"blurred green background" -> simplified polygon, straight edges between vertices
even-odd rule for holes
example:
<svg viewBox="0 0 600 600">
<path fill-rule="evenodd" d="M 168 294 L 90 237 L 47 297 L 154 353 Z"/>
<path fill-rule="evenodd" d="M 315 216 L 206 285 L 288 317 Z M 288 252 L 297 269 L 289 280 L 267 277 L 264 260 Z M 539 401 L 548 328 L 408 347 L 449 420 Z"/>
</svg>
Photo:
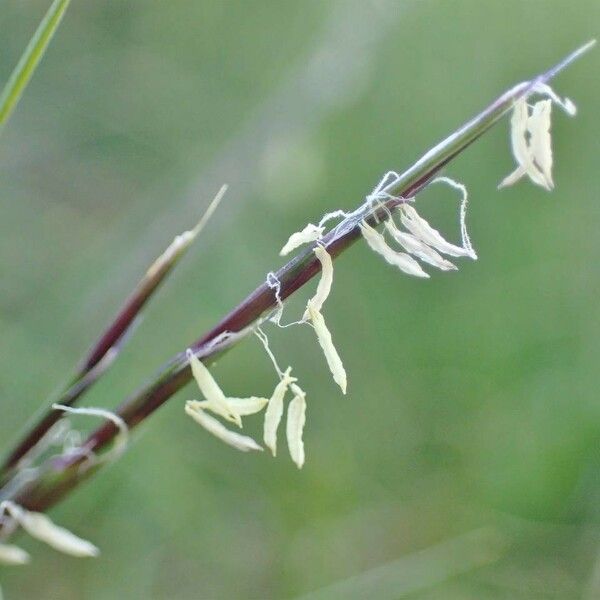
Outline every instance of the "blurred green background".
<svg viewBox="0 0 600 600">
<path fill-rule="evenodd" d="M 472 200 L 468 224 L 480 261 L 462 261 L 459 273 L 437 273 L 427 282 L 402 276 L 358 243 L 336 262 L 334 291 L 324 311 L 349 375 L 349 394 L 339 395 L 309 329 L 267 330 L 282 365 L 292 364 L 308 394 L 307 464 L 298 472 L 281 443 L 280 457 L 240 454 L 213 439 L 183 414 L 183 402 L 199 393 L 190 385 L 141 427 L 128 454 L 51 511 L 54 519 L 102 547 L 98 560 L 74 560 L 22 537 L 21 542 L 35 557 L 30 567 L 3 568 L 0 576 L 6 598 L 112 599 L 117 598 L 230 599 L 327 598 L 600 598 L 600 356 L 599 81 L 600 53 L 597 49 L 558 78 L 554 89 L 573 98 L 581 110 L 574 121 L 554 111 L 555 190 L 551 195 L 525 181 L 508 190 L 496 191 L 496 185 L 513 167 L 506 119 L 445 171 L 468 184 Z M 12 120 L 0 137 L 0 435 L 5 449 L 52 390 L 59 386 L 150 262 L 177 233 L 191 225 L 223 181 L 231 188 L 210 226 L 145 313 L 144 321 L 112 370 L 83 402 L 113 408 L 174 353 L 190 344 L 282 262 L 277 252 L 290 233 L 329 210 L 355 207 L 387 169 L 402 170 L 506 88 L 542 70 L 599 32 L 600 6 L 597 0 L 461 1 L 115 1 L 74 2 Z M 276 380 L 258 341 L 249 338 L 214 367 L 216 377 L 232 395 L 269 394 Z M 5 82 L 49 2 L 8 0 L 0 12 L 0 77 Z M 437 185 L 419 198 L 423 213 L 452 239 L 458 239 L 455 193 Z M 312 291 L 313 284 L 288 305 L 290 319 Z M 259 436 L 261 419 L 248 420 L 249 431 Z"/>
</svg>

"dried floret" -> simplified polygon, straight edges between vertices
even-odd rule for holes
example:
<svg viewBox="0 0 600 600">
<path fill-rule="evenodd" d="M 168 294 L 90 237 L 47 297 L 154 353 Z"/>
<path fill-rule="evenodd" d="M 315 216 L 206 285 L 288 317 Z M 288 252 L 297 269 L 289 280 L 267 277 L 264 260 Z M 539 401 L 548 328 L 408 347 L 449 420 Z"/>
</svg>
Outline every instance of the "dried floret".
<svg viewBox="0 0 600 600">
<path fill-rule="evenodd" d="M 53 523 L 49 517 L 42 513 L 29 511 L 11 501 L 0 502 L 0 508 L 8 513 L 28 534 L 62 552 L 76 557 L 93 557 L 99 555 L 99 549 L 89 541 L 80 538 L 68 530 Z"/>
<path fill-rule="evenodd" d="M 307 307 L 310 319 L 314 327 L 318 341 L 321 347 L 334 380 L 339 386 L 345 395 L 347 386 L 347 376 L 342 362 L 332 340 L 331 334 L 328 329 L 321 313 L 313 307 L 310 300 Z"/>
<path fill-rule="evenodd" d="M 531 108 L 531 113 L 525 97 L 515 102 L 511 119 L 511 144 L 513 155 L 518 165 L 514 171 L 504 178 L 498 187 L 500 188 L 512 185 L 526 174 L 532 182 L 548 190 L 553 189 L 554 185 L 552 177 L 552 154 L 550 128 L 551 124 L 551 106 L 553 102 L 559 106 L 570 116 L 574 116 L 577 108 L 569 98 L 562 99 L 547 84 L 537 83 L 533 89 L 533 93 L 547 96 L 548 99 L 536 102 Z"/>
<path fill-rule="evenodd" d="M 228 397 L 226 399 L 228 405 L 235 413 L 241 417 L 255 414 L 261 411 L 266 406 L 269 401 L 269 399 L 262 397 L 251 396 L 246 398 Z M 204 401 L 191 401 L 199 408 L 213 412 L 213 404 L 206 400 Z"/>
<path fill-rule="evenodd" d="M 322 273 L 315 294 L 311 300 L 313 307 L 316 310 L 320 311 L 325 301 L 328 297 L 330 293 L 333 281 L 333 265 L 331 257 L 324 247 L 318 246 L 314 250 L 314 252 L 321 264 L 321 269 Z M 308 308 L 303 315 L 303 320 L 309 319 Z"/>
<path fill-rule="evenodd" d="M 289 366 L 275 388 L 265 412 L 263 440 L 265 444 L 271 451 L 273 456 L 276 456 L 277 442 L 277 432 L 283 413 L 283 402 L 285 394 L 289 386 L 297 380 L 290 376 L 291 369 Z"/>
<path fill-rule="evenodd" d="M 417 261 L 408 254 L 396 251 L 389 247 L 383 236 L 363 220 L 359 225 L 363 236 L 370 248 L 379 254 L 390 264 L 397 267 L 404 272 L 410 275 L 425 278 L 429 278 L 429 276 L 421 267 Z"/>
<path fill-rule="evenodd" d="M 542 100 L 533 106 L 532 113 L 528 121 L 528 127 L 530 134 L 530 144 L 531 154 L 545 181 L 547 189 L 552 189 L 554 185 L 552 177 L 552 165 L 553 161 L 550 135 L 552 102 L 549 100 Z"/>
<path fill-rule="evenodd" d="M 30 560 L 30 555 L 23 549 L 17 546 L 9 544 L 0 543 L 0 564 L 13 565 L 20 565 L 27 564 Z"/>
<path fill-rule="evenodd" d="M 210 410 L 229 421 L 236 423 L 240 428 L 242 425 L 240 416 L 229 404 L 223 392 L 209 371 L 205 366 L 194 354 L 191 349 L 187 349 L 187 357 L 194 377 L 200 390 L 210 405 Z"/>
<path fill-rule="evenodd" d="M 551 185 L 546 178 L 537 165 L 531 142 L 536 129 L 535 122 L 532 125 L 529 113 L 529 108 L 525 99 L 521 99 L 515 103 L 511 120 L 511 148 L 518 167 L 502 181 L 498 187 L 500 188 L 512 185 L 526 175 L 536 184 L 548 190 L 551 190 Z M 550 144 L 549 136 L 546 143 Z"/>
<path fill-rule="evenodd" d="M 388 219 L 385 224 L 387 230 L 394 240 L 404 248 L 408 252 L 424 262 L 445 271 L 452 270 L 458 269 L 453 263 L 445 259 L 437 252 L 432 248 L 411 234 L 400 230 L 398 228 L 392 219 Z"/>
<path fill-rule="evenodd" d="M 471 249 L 452 244 L 444 239 L 441 234 L 437 230 L 430 226 L 428 222 L 418 214 L 414 207 L 404 203 L 401 208 L 401 222 L 414 236 L 443 254 L 459 257 L 462 256 L 472 256 L 473 254 Z"/>
<path fill-rule="evenodd" d="M 225 443 L 241 451 L 246 452 L 253 450 L 262 451 L 262 447 L 255 442 L 251 437 L 243 435 L 228 429 L 216 419 L 206 413 L 203 409 L 199 407 L 197 401 L 187 401 L 185 407 L 185 412 L 206 430 Z"/>
<path fill-rule="evenodd" d="M 306 418 L 306 394 L 297 384 L 291 384 L 291 389 L 294 394 L 294 397 L 288 406 L 286 428 L 286 434 L 289 451 L 292 459 L 298 468 L 302 468 L 305 461 L 305 454 L 303 438 L 303 434 Z"/>
</svg>

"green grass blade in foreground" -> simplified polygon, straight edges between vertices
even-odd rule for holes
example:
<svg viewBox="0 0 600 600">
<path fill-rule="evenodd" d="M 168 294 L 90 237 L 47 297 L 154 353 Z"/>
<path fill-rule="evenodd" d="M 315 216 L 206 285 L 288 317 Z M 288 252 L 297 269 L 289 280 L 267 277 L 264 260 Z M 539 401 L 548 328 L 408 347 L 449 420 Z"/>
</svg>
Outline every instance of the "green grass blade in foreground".
<svg viewBox="0 0 600 600">
<path fill-rule="evenodd" d="M 0 128 L 2 128 L 12 113 L 18 103 L 23 92 L 45 52 L 71 0 L 54 0 L 30 41 L 0 95 Z"/>
</svg>

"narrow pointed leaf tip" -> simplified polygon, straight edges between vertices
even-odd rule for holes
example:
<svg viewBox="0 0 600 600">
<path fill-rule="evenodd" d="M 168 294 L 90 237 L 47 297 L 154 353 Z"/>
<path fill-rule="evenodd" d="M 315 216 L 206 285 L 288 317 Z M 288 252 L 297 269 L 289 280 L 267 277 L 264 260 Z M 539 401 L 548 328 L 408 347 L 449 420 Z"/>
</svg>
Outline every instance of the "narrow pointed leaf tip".
<svg viewBox="0 0 600 600">
<path fill-rule="evenodd" d="M 576 60 L 593 48 L 597 44 L 597 39 L 592 39 L 575 50 L 547 72 L 543 74 L 541 78 L 543 81 L 547 81 L 557 75 L 561 71 L 570 65 Z"/>
<path fill-rule="evenodd" d="M 162 278 L 181 257 L 203 229 L 217 208 L 228 189 L 228 185 L 223 185 L 211 202 L 196 225 L 191 229 L 183 232 L 175 237 L 171 243 L 157 259 L 151 264 L 146 274 L 147 279 Z"/>
<path fill-rule="evenodd" d="M 227 429 L 224 425 L 201 409 L 197 401 L 187 401 L 185 405 L 185 412 L 195 421 L 207 431 L 225 443 L 243 452 L 254 451 L 263 451 L 262 447 L 255 442 L 252 438 Z"/>
<path fill-rule="evenodd" d="M 306 394 L 297 384 L 291 384 L 291 389 L 294 394 L 294 397 L 288 407 L 286 430 L 286 434 L 289 452 L 292 459 L 299 469 L 303 467 L 305 460 L 305 453 L 303 435 L 306 419 Z"/>
<path fill-rule="evenodd" d="M 99 553 L 99 549 L 90 542 L 79 537 L 68 530 L 53 523 L 49 517 L 42 513 L 29 511 L 11 501 L 0 502 L 0 508 L 5 511 L 31 536 L 66 554 L 79 557 L 96 557 Z"/>
<path fill-rule="evenodd" d="M 290 376 L 291 370 L 289 366 L 276 386 L 265 411 L 263 439 L 265 446 L 270 449 L 273 456 L 276 456 L 277 448 L 277 431 L 283 414 L 284 406 L 284 398 L 288 388 L 291 384 L 297 382 L 296 378 Z"/>
</svg>

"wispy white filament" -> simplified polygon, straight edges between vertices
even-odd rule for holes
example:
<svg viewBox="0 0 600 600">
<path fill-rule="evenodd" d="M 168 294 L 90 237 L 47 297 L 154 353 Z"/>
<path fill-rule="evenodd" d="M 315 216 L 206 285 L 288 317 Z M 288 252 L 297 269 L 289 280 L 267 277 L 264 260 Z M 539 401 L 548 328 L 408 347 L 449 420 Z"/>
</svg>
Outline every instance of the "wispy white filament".
<svg viewBox="0 0 600 600">
<path fill-rule="evenodd" d="M 346 218 L 350 214 L 340 209 L 337 210 L 329 212 L 324 215 L 319 222 L 319 227 L 323 227 L 325 224 L 331 220 L 335 219 Z"/>
<path fill-rule="evenodd" d="M 291 326 L 303 324 L 302 320 L 285 324 L 281 324 L 281 319 L 283 314 L 284 304 L 281 298 L 281 283 L 277 277 L 273 272 L 269 272 L 266 279 L 266 283 L 271 290 L 273 290 L 277 304 L 277 308 L 268 319 L 280 328 L 284 329 Z"/>
<path fill-rule="evenodd" d="M 387 171 L 380 180 L 377 185 L 367 197 L 366 199 L 368 202 L 381 200 L 389 197 L 389 193 L 387 191 L 399 181 L 401 177 L 396 171 Z"/>
<path fill-rule="evenodd" d="M 241 451 L 246 452 L 253 450 L 262 451 L 262 447 L 255 442 L 252 438 L 227 429 L 224 425 L 200 408 L 197 401 L 188 401 L 185 405 L 185 412 L 195 421 L 199 424 L 207 431 L 225 443 Z"/>
<path fill-rule="evenodd" d="M 383 236 L 363 220 L 359 225 L 364 239 L 372 250 L 379 254 L 390 264 L 397 267 L 404 272 L 410 275 L 429 279 L 429 275 L 424 271 L 416 260 L 406 253 L 398 252 L 389 247 Z"/>
<path fill-rule="evenodd" d="M 280 256 L 284 256 L 304 244 L 316 241 L 323 235 L 324 227 L 308 223 L 303 230 L 292 234 L 280 252 Z"/>
<path fill-rule="evenodd" d="M 5 501 L 0 504 L 0 510 L 6 511 L 28 534 L 37 539 L 66 554 L 79 557 L 96 557 L 99 553 L 99 549 L 90 542 L 79 537 L 68 530 L 55 524 L 43 513 L 28 511 L 11 501 Z"/>
<path fill-rule="evenodd" d="M 280 367 L 278 362 L 274 355 L 274 354 L 270 347 L 269 341 L 267 336 L 260 326 L 257 325 L 254 332 L 256 336 L 259 340 L 263 346 L 279 378 L 283 378 L 283 372 Z"/>
<path fill-rule="evenodd" d="M 313 307 L 310 300 L 307 307 L 310 319 L 313 325 L 319 343 L 323 351 L 325 358 L 334 380 L 339 386 L 344 394 L 346 394 L 347 384 L 347 375 L 340 357 L 333 343 L 331 334 L 328 329 L 321 313 Z"/>
<path fill-rule="evenodd" d="M 288 406 L 286 427 L 286 434 L 288 446 L 291 458 L 298 468 L 302 468 L 305 461 L 305 452 L 304 447 L 303 434 L 306 418 L 306 395 L 302 389 L 295 384 L 291 384 L 291 389 L 294 394 L 294 397 Z"/>
<path fill-rule="evenodd" d="M 570 116 L 575 116 L 577 113 L 577 107 L 569 98 L 565 97 L 564 99 L 560 98 L 548 84 L 542 83 L 537 83 L 534 88 L 534 91 L 539 94 L 546 96 L 559 106 Z"/>
<path fill-rule="evenodd" d="M 125 451 L 127 447 L 129 439 L 129 430 L 127 425 L 123 419 L 118 415 L 105 409 L 89 407 L 73 407 L 54 403 L 52 406 L 53 409 L 76 415 L 83 415 L 94 416 L 106 419 L 112 422 L 118 428 L 118 433 L 114 439 L 114 443 L 110 451 L 103 455 L 103 460 L 113 461 L 120 457 Z M 68 440 L 67 436 L 65 439 Z"/>
<path fill-rule="evenodd" d="M 462 247 L 466 254 L 468 256 L 474 260 L 477 260 L 477 255 L 472 245 L 466 225 L 466 216 L 468 201 L 468 192 L 466 186 L 448 177 L 437 177 L 431 182 L 445 184 L 455 189 L 460 192 L 461 196 L 459 215 L 460 229 L 461 235 Z"/>
<path fill-rule="evenodd" d="M 273 272 L 268 272 L 266 279 L 266 283 L 271 290 L 273 290 L 277 304 L 277 308 L 270 318 L 271 321 L 280 327 L 285 327 L 281 325 L 281 320 L 283 313 L 284 305 L 280 295 L 281 289 L 281 284 L 278 278 Z"/>
</svg>

